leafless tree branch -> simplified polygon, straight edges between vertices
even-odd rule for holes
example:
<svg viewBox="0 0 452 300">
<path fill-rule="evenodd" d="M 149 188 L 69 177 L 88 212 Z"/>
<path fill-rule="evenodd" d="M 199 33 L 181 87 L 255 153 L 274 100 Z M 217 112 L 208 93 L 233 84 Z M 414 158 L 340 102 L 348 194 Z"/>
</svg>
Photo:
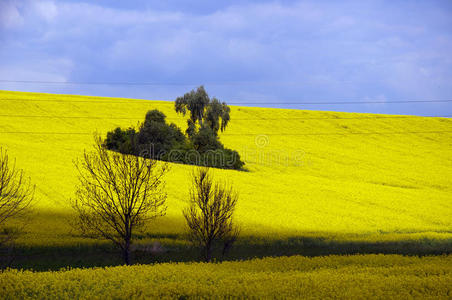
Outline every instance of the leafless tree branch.
<svg viewBox="0 0 452 300">
<path fill-rule="evenodd" d="M 4 227 L 6 225 L 7 221 L 13 218 L 24 214 L 30 206 L 31 203 L 34 197 L 35 186 L 31 184 L 31 179 L 25 176 L 23 170 L 16 167 L 15 159 L 11 163 L 7 150 L 0 148 L 0 227 Z M 0 236 L 0 245 L 11 241 L 17 236 L 17 232 L 13 230 L 7 230 L 4 232 L 14 232 L 14 234 L 5 233 Z"/>
<path fill-rule="evenodd" d="M 82 158 L 74 162 L 79 175 L 79 184 L 76 190 L 76 197 L 71 203 L 78 216 L 76 225 L 83 233 L 93 236 L 99 236 L 110 240 L 121 249 L 125 263 L 130 265 L 130 248 L 134 231 L 144 226 L 145 223 L 157 217 L 165 215 L 167 208 L 165 204 L 167 196 L 164 190 L 163 176 L 168 172 L 168 163 L 163 163 L 159 166 L 155 160 L 108 151 L 104 146 L 100 137 L 95 135 L 94 150 L 89 152 L 85 151 Z"/>
<path fill-rule="evenodd" d="M 239 235 L 239 229 L 233 222 L 233 216 L 238 198 L 238 194 L 229 186 L 222 184 L 214 183 L 213 178 L 208 168 L 199 168 L 192 174 L 193 182 L 192 188 L 190 195 L 189 206 L 183 212 L 189 231 L 191 241 L 201 247 L 203 256 L 207 262 L 211 261 L 212 255 L 212 248 L 215 241 L 223 241 L 224 245 L 223 252 L 225 255 Z"/>
</svg>

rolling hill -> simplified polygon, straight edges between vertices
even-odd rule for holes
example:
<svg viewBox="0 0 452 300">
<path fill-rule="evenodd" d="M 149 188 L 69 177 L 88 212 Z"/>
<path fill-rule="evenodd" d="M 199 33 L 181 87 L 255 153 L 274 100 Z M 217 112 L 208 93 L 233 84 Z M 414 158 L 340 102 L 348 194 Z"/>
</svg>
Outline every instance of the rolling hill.
<svg viewBox="0 0 452 300">
<path fill-rule="evenodd" d="M 17 240 L 13 267 L 47 272 L 8 270 L 0 274 L 0 288 L 6 298 L 131 298 L 245 297 L 364 298 L 450 298 L 452 233 L 452 119 L 439 118 L 242 107 L 232 107 L 231 122 L 221 139 L 225 146 L 238 150 L 246 164 L 246 171 L 214 170 L 216 178 L 233 184 L 240 194 L 236 220 L 242 228 L 242 235 L 227 260 L 255 259 L 211 264 L 195 263 L 199 255 L 188 246 L 181 211 L 186 205 L 193 166 L 173 164 L 167 176 L 168 214 L 137 235 L 134 261 L 139 263 L 172 262 L 155 265 L 107 267 L 122 264 L 118 254 L 104 241 L 84 238 L 70 226 L 73 215 L 69 204 L 77 179 L 73 163 L 93 143 L 93 132 L 104 134 L 117 126 L 137 126 L 148 110 L 156 108 L 164 112 L 169 120 L 184 128 L 185 120 L 174 113 L 172 102 L 0 91 L 0 146 L 5 148 L 37 186 L 35 201 L 23 235 Z M 138 248 L 157 239 L 169 251 L 158 257 Z M 422 255 L 443 253 L 448 255 L 422 257 L 395 255 L 376 255 L 367 253 Z M 61 268 L 103 266 L 107 268 L 61 270 Z M 358 253 L 366 255 L 323 255 Z M 295 255 L 291 257 L 265 257 Z"/>
<path fill-rule="evenodd" d="M 348 239 L 388 240 L 414 237 L 452 238 L 452 119 L 438 118 L 245 107 L 232 106 L 230 127 L 220 136 L 226 146 L 239 151 L 246 164 L 247 171 L 215 170 L 216 178 L 233 183 L 240 195 L 237 218 L 245 235 L 270 236 L 317 235 Z M 136 125 L 143 120 L 146 112 L 155 108 L 164 112 L 169 120 L 185 129 L 185 119 L 174 113 L 173 102 L 0 91 L 0 143 L 26 172 L 37 186 L 35 221 L 41 225 L 28 231 L 37 238 L 35 243 L 59 243 L 62 235 L 68 244 L 66 217 L 71 214 L 68 201 L 73 194 L 77 180 L 72 161 L 92 145 L 94 131 L 103 134 L 117 126 L 127 127 Z M 192 166 L 173 164 L 167 178 L 168 200 L 168 213 L 156 231 L 164 233 L 175 233 L 183 231 L 181 209 L 186 206 Z"/>
</svg>

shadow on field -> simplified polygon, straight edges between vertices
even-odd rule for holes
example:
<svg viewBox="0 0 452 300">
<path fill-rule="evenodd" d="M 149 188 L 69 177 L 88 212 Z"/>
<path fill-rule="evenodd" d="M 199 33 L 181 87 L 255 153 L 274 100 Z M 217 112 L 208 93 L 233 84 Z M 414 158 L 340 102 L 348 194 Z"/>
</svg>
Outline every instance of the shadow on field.
<svg viewBox="0 0 452 300">
<path fill-rule="evenodd" d="M 260 225 L 250 227 L 259 229 L 259 234 L 255 235 L 243 233 L 228 255 L 223 258 L 219 244 L 213 254 L 217 261 L 232 260 L 241 260 L 271 256 L 287 256 L 294 255 L 313 256 L 355 254 L 391 254 L 414 255 L 418 256 L 448 254 L 452 253 L 452 238 L 448 238 L 451 232 L 446 232 L 443 238 L 418 238 L 405 234 L 393 233 L 392 238 L 386 238 L 392 233 L 378 234 L 378 241 L 372 241 L 369 236 L 352 234 L 312 233 L 290 234 L 286 232 L 276 232 L 270 228 L 266 228 Z M 118 251 L 110 242 L 82 237 L 68 225 L 72 216 L 66 214 L 51 212 L 45 213 L 41 212 L 33 218 L 26 227 L 26 232 L 17 240 L 16 247 L 0 247 L 0 267 L 8 267 L 20 269 L 32 269 L 37 271 L 50 270 L 58 270 L 62 268 L 115 266 L 124 264 Z M 135 243 L 131 261 L 136 264 L 144 264 L 166 262 L 183 262 L 200 261 L 200 251 L 192 247 L 184 234 L 179 233 L 185 228 L 183 220 L 166 217 L 158 220 L 143 234 L 134 236 Z"/>
<path fill-rule="evenodd" d="M 227 256 L 223 257 L 219 246 L 215 250 L 216 261 L 239 260 L 272 256 L 288 256 L 293 255 L 314 256 L 354 254 L 391 254 L 414 255 L 418 256 L 448 254 L 452 253 L 452 239 L 433 239 L 407 240 L 384 242 L 350 242 L 327 240 L 322 238 L 304 237 L 292 237 L 285 239 L 272 241 L 249 236 L 241 238 Z M 0 249 L 2 253 L 2 266 L 9 259 L 9 267 L 20 269 L 32 269 L 37 271 L 50 270 L 56 270 L 69 267 L 99 267 L 119 265 L 123 264 L 119 252 L 108 243 L 95 243 L 75 246 L 40 246 L 16 247 L 9 255 L 5 255 L 6 249 Z M 183 262 L 200 261 L 199 250 L 191 247 L 182 235 L 170 234 L 159 234 L 146 236 L 149 243 L 140 241 L 136 243 L 135 250 L 132 255 L 132 263 L 137 264 L 143 264 L 167 262 Z M 158 251 L 153 251 L 154 245 L 159 245 Z"/>
</svg>

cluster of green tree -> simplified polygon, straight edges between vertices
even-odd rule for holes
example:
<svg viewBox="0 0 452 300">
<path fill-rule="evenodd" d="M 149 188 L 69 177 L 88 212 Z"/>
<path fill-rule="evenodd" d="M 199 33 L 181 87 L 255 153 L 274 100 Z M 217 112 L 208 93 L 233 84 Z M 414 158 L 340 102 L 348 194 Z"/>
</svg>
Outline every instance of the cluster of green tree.
<svg viewBox="0 0 452 300">
<path fill-rule="evenodd" d="M 230 169 L 241 169 L 245 163 L 241 161 L 238 152 L 227 148 L 220 142 L 218 132 L 225 130 L 230 120 L 230 109 L 226 103 L 214 98 L 210 98 L 202 85 L 197 90 L 193 90 L 183 96 L 176 99 L 175 104 L 175 110 L 184 116 L 189 115 L 185 134 L 174 124 L 167 123 L 165 114 L 157 110 L 148 111 L 143 122 L 137 130 L 133 128 L 124 129 L 118 128 L 108 133 L 104 144 L 108 149 L 125 154 L 130 154 L 165 161 L 203 166 Z"/>
</svg>

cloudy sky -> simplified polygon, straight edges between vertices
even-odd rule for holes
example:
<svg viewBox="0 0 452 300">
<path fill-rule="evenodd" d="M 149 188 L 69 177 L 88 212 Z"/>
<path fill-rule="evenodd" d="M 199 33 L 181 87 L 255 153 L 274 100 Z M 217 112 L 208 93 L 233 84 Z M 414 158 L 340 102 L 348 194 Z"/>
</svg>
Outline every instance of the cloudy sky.
<svg viewBox="0 0 452 300">
<path fill-rule="evenodd" d="M 393 101 L 427 101 L 452 99 L 452 1 L 411 1 L 407 0 L 369 1 L 215 1 L 208 0 L 178 1 L 31 1 L 0 0 L 0 89 L 170 100 L 203 83 L 210 94 L 230 103 L 241 103 L 256 106 L 290 107 L 308 109 L 427 115 L 452 115 L 452 103 L 443 102 L 394 104 Z M 382 102 L 370 104 L 324 104 L 344 101 Z M 322 102 L 323 104 L 293 104 L 300 102 Z"/>
</svg>

